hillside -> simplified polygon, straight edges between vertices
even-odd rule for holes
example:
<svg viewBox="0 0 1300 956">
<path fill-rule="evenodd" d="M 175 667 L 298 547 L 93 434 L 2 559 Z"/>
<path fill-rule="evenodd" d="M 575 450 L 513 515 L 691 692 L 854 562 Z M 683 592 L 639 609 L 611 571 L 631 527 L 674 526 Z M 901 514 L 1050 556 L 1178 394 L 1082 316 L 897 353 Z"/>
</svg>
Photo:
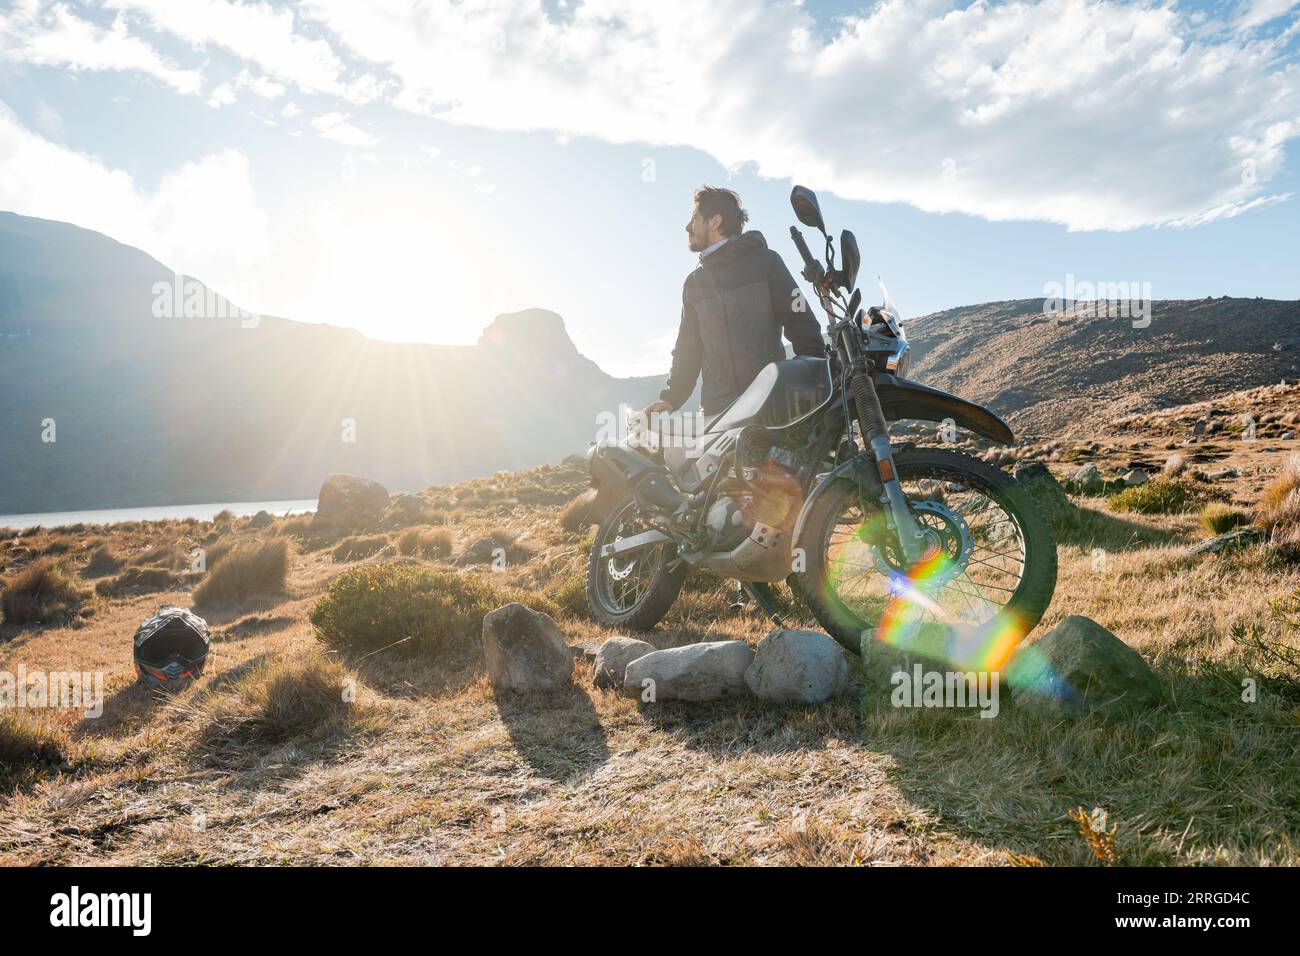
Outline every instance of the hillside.
<svg viewBox="0 0 1300 956">
<path fill-rule="evenodd" d="M 1239 390 L 1300 378 L 1300 301 L 1222 298 L 1201 300 L 1159 300 L 1154 303 L 1149 327 L 1134 329 L 1130 319 L 1097 317 L 1053 318 L 1044 315 L 1042 299 L 1007 301 L 945 311 L 909 321 L 906 330 L 914 351 L 910 377 L 989 406 L 1007 419 L 1019 436 L 1050 438 L 1089 433 L 1097 421 L 1126 413 L 1148 412 Z"/>
<path fill-rule="evenodd" d="M 598 415 L 624 403 L 640 407 L 663 387 L 660 377 L 618 379 L 578 353 L 558 314 L 535 309 L 496 317 L 474 347 L 375 342 L 352 330 L 264 316 L 254 323 L 237 318 L 154 317 L 154 283 L 176 284 L 171 270 L 139 251 L 74 226 L 0 213 L 0 456 L 7 474 L 0 488 L 0 513 L 211 501 L 258 500 L 314 496 L 326 472 L 362 472 L 394 488 L 411 488 L 550 461 L 584 449 L 595 435 Z M 41 441 L 46 419 L 55 420 L 54 442 Z M 214 313 L 237 314 L 218 297 Z"/>
</svg>

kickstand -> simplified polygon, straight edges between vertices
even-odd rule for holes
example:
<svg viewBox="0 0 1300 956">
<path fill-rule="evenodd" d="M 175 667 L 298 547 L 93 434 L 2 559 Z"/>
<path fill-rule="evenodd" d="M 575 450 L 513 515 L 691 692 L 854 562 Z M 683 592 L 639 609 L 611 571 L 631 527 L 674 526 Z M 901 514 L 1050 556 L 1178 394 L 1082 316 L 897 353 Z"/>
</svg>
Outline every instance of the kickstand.
<svg viewBox="0 0 1300 956">
<path fill-rule="evenodd" d="M 786 629 L 786 624 L 770 598 L 767 586 L 760 582 L 741 582 L 743 588 L 764 611 L 779 628 Z"/>
</svg>

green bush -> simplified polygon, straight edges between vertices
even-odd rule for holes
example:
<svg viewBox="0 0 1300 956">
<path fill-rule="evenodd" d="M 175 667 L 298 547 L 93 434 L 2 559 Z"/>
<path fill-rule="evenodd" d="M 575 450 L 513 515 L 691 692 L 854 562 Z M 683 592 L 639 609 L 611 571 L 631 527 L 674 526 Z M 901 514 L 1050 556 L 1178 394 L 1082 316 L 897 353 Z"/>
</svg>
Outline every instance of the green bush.
<svg viewBox="0 0 1300 956">
<path fill-rule="evenodd" d="M 1146 514 L 1169 514 L 1185 510 L 1191 502 L 1192 497 L 1186 484 L 1168 479 L 1157 478 L 1140 485 L 1128 488 L 1109 498 L 1108 505 L 1111 510 L 1119 512 L 1134 512 Z"/>
<path fill-rule="evenodd" d="M 319 638 L 327 645 L 348 654 L 365 654 L 410 638 L 393 650 L 437 654 L 452 642 L 478 633 L 484 614 L 505 602 L 499 592 L 479 577 L 442 572 L 418 564 L 385 564 L 350 569 L 337 577 L 309 613 Z"/>
</svg>

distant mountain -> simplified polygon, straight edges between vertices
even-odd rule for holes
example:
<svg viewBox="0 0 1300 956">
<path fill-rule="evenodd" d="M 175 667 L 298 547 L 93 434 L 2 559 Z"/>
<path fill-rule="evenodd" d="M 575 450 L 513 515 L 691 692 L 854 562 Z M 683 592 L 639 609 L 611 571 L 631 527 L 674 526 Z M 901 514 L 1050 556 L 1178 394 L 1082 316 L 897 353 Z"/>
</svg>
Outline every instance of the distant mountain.
<svg viewBox="0 0 1300 956">
<path fill-rule="evenodd" d="M 1300 376 L 1300 301 L 1224 298 L 1200 300 L 1159 300 L 1153 303 L 1149 326 L 1134 329 L 1132 318 L 1044 315 L 1043 299 L 1015 300 L 954 309 L 911 320 L 906 326 L 913 353 L 910 377 L 984 404 L 1006 417 L 1018 435 L 1082 434 L 1101 421 L 1115 415 L 1155 410 Z"/>
<path fill-rule="evenodd" d="M 576 350 L 559 315 L 536 309 L 496 317 L 475 347 L 401 344 L 370 340 L 354 330 L 268 317 L 250 318 L 191 278 L 174 276 L 170 269 L 140 251 L 75 226 L 0 212 L 0 513 L 213 501 L 313 497 L 327 472 L 351 472 L 375 478 L 397 490 L 543 463 L 583 450 L 596 434 L 598 414 L 615 412 L 620 403 L 639 407 L 657 396 L 663 377 L 621 379 L 608 375 Z"/>
</svg>

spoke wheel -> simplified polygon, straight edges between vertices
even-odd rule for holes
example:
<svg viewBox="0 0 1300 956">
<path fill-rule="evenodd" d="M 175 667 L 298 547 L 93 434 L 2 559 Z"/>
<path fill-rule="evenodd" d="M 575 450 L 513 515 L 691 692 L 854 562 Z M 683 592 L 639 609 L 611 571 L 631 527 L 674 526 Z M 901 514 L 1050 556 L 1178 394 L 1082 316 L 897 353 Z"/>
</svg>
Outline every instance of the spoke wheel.
<svg viewBox="0 0 1300 956">
<path fill-rule="evenodd" d="M 673 544 L 663 544 L 619 557 L 601 557 L 600 552 L 604 546 L 649 530 L 651 526 L 639 516 L 634 499 L 629 497 L 614 506 L 598 529 L 589 558 L 587 581 L 588 601 L 594 618 L 607 626 L 637 629 L 652 628 L 670 609 L 682 585 L 685 575 L 685 566 L 669 567 L 676 554 Z"/>
</svg>

